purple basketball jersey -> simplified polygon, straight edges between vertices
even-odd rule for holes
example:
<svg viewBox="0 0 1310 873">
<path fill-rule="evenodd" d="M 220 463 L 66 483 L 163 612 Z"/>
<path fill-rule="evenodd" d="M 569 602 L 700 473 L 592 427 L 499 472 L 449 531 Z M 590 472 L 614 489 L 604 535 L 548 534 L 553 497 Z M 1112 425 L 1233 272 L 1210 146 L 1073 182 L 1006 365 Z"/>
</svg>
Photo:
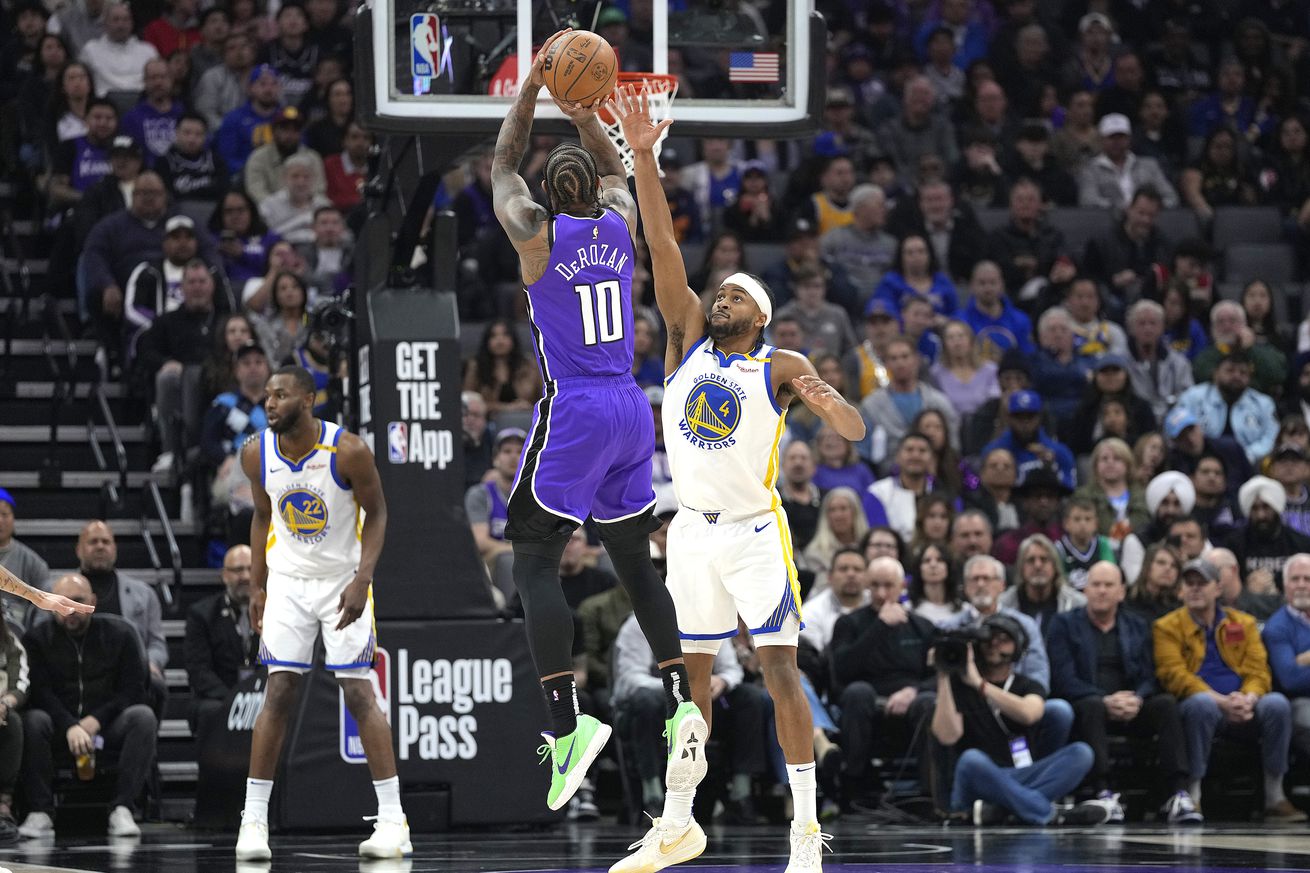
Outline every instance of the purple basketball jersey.
<svg viewBox="0 0 1310 873">
<path fill-rule="evenodd" d="M 542 278 L 526 289 L 543 378 L 547 381 L 570 377 L 631 374 L 633 362 L 633 310 L 630 291 L 635 257 L 628 225 L 619 213 L 605 208 L 598 218 L 581 218 L 563 214 L 554 216 L 550 263 Z"/>
</svg>

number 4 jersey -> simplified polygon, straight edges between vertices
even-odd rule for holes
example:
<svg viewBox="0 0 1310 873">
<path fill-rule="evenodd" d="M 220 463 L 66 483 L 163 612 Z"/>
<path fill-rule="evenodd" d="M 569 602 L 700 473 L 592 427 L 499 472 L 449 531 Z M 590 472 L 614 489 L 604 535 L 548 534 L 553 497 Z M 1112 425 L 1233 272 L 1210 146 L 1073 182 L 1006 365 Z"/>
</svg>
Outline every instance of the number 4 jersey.
<svg viewBox="0 0 1310 873">
<path fill-rule="evenodd" d="M 305 579 L 328 579 L 335 581 L 355 570 L 361 558 L 360 530 L 362 515 L 351 489 L 339 471 L 336 452 L 342 431 L 336 424 L 320 421 L 320 435 L 313 448 L 304 458 L 288 459 L 280 450 L 277 434 L 268 428 L 260 432 L 263 484 L 272 504 L 272 517 L 266 548 L 266 559 L 270 572 Z"/>
<path fill-rule="evenodd" d="M 631 284 L 635 258 L 629 227 L 621 215 L 606 208 L 595 218 L 582 218 L 564 214 L 554 216 L 550 226 L 551 259 L 544 275 L 526 290 L 542 376 L 547 383 L 565 377 L 631 374 L 633 362 L 633 311 L 631 299 Z"/>
</svg>

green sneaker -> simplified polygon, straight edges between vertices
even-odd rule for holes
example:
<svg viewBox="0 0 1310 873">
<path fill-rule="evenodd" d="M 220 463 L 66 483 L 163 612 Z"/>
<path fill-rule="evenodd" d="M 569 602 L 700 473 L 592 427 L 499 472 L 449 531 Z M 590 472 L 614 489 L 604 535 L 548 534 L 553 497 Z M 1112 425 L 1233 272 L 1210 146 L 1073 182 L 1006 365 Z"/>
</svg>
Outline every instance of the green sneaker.
<svg viewBox="0 0 1310 873">
<path fill-rule="evenodd" d="M 695 702 L 683 702 L 678 708 L 671 719 L 666 722 L 665 736 L 668 750 L 668 760 L 666 774 L 666 786 L 669 790 L 686 791 L 694 789 L 706 775 L 707 763 L 704 748 L 709 736 L 709 728 Z"/>
<path fill-rule="evenodd" d="M 557 740 L 552 733 L 542 732 L 545 743 L 536 750 L 542 757 L 541 764 L 551 760 L 551 787 L 547 797 L 549 809 L 558 810 L 565 806 L 584 781 L 589 767 L 611 736 L 612 729 L 591 716 L 578 715 L 576 731 Z"/>
</svg>

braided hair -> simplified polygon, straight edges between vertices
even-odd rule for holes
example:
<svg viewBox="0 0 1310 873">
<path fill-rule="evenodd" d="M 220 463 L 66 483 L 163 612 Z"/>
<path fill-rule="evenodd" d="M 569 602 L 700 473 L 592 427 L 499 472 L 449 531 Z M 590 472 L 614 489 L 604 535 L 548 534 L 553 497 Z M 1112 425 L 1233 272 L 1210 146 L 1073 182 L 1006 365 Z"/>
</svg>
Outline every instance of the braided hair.
<svg viewBox="0 0 1310 873">
<path fill-rule="evenodd" d="M 587 150 L 574 143 L 563 143 L 552 150 L 548 155 L 544 171 L 546 187 L 552 213 L 564 212 L 567 206 L 591 206 L 596 213 L 600 211 L 598 184 L 599 176 L 597 166 L 593 157 Z"/>
</svg>

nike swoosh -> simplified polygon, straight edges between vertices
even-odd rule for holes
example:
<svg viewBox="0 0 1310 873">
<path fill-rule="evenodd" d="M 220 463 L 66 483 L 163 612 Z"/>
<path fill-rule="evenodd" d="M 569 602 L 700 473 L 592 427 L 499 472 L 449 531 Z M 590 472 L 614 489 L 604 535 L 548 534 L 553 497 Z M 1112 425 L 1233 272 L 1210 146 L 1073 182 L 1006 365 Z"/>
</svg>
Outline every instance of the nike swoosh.
<svg viewBox="0 0 1310 873">
<path fill-rule="evenodd" d="M 576 739 L 571 742 L 570 748 L 562 765 L 557 765 L 557 769 L 560 775 L 564 775 L 568 769 L 571 759 L 572 752 L 576 745 Z"/>
<path fill-rule="evenodd" d="M 758 533 L 768 527 L 772 523 L 771 521 L 765 523 L 765 524 L 754 528 L 755 532 Z"/>
<path fill-rule="evenodd" d="M 659 848 L 661 854 L 666 854 L 670 853 L 678 847 L 686 838 L 690 832 L 689 827 L 679 838 L 671 843 L 666 843 L 661 841 Z"/>
<path fill-rule="evenodd" d="M 283 468 L 271 468 L 268 472 L 273 473 L 282 472 Z"/>
<path fill-rule="evenodd" d="M 801 768 L 796 771 L 797 773 L 806 772 L 814 769 L 814 764 L 809 767 L 805 768 Z"/>
</svg>

